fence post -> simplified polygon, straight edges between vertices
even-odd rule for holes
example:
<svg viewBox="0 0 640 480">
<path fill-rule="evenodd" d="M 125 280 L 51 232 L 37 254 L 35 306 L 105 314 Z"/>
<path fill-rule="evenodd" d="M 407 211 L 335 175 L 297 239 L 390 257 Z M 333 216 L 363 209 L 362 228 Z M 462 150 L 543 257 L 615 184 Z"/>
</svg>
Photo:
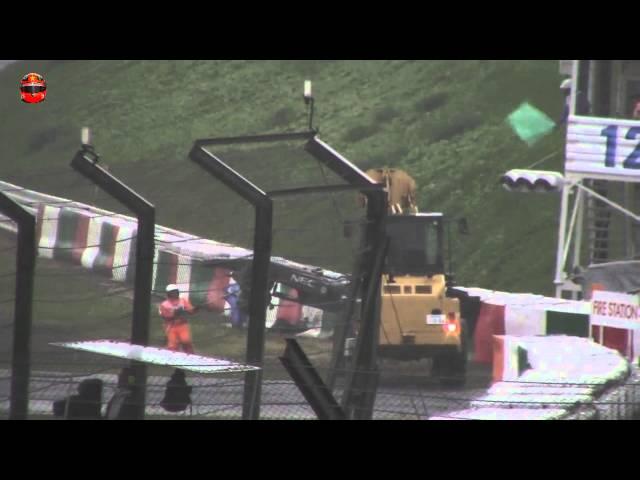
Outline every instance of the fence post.
<svg viewBox="0 0 640 480">
<path fill-rule="evenodd" d="M 189 155 L 191 160 L 220 181 L 252 205 L 255 211 L 254 250 L 251 274 L 247 342 L 246 362 L 251 365 L 258 366 L 259 370 L 246 372 L 243 399 L 243 411 L 242 418 L 246 420 L 257 420 L 260 416 L 260 406 L 266 317 L 266 312 L 269 299 L 268 277 L 271 258 L 273 207 L 272 201 L 265 193 L 196 142 Z"/>
<path fill-rule="evenodd" d="M 89 145 L 83 145 L 82 149 L 78 151 L 72 160 L 71 167 L 94 183 L 133 212 L 137 217 L 136 251 L 133 308 L 131 335 L 131 343 L 143 346 L 148 346 L 149 340 L 149 328 L 155 242 L 154 238 L 155 230 L 155 207 L 150 203 L 99 165 L 98 164 L 99 157 Z M 134 373 L 136 389 L 135 403 L 137 410 L 136 415 L 137 419 L 144 419 L 145 411 L 145 406 L 147 371 L 146 366 L 143 362 L 132 361 L 131 367 Z"/>
<path fill-rule="evenodd" d="M 377 388 L 377 354 L 380 324 L 380 296 L 379 292 L 380 278 L 386 250 L 385 220 L 387 212 L 386 194 L 381 184 L 377 184 L 362 171 L 329 146 L 317 138 L 312 138 L 305 147 L 307 151 L 351 185 L 363 188 L 362 192 L 367 198 L 367 211 L 366 246 L 369 252 L 364 255 L 363 271 L 358 273 L 362 278 L 361 290 L 365 293 L 361 307 L 361 322 L 355 349 L 353 365 L 354 370 L 347 373 L 346 385 L 342 404 L 349 418 L 363 419 L 372 417 Z M 358 390 L 363 388 L 367 390 L 364 395 L 359 395 Z M 329 382 L 332 386 L 336 379 L 329 377 Z M 339 358 L 335 356 L 336 364 Z M 379 188 L 371 189 L 374 185 Z"/>
<path fill-rule="evenodd" d="M 356 344 L 353 363 L 353 370 L 348 373 L 342 404 L 348 418 L 364 420 L 372 419 L 374 405 L 378 383 L 379 372 L 377 362 L 377 353 L 379 340 L 380 318 L 380 287 L 381 277 L 388 246 L 388 239 L 382 223 L 376 222 L 378 229 L 377 235 L 372 238 L 372 256 L 364 283 L 364 291 L 360 327 Z"/>
<path fill-rule="evenodd" d="M 11 378 L 10 410 L 9 418 L 13 420 L 25 420 L 28 415 L 31 349 L 32 307 L 35 263 L 36 259 L 36 224 L 35 217 L 0 191 L 0 211 L 16 223 L 18 228 L 17 235 L 16 276 L 14 312 L 13 344 Z"/>
</svg>

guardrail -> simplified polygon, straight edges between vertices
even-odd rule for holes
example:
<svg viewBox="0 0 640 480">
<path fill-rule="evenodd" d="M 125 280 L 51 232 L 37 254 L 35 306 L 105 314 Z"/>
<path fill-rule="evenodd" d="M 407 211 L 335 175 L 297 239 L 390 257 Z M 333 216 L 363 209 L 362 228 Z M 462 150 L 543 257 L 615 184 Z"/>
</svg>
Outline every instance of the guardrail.
<svg viewBox="0 0 640 480">
<path fill-rule="evenodd" d="M 525 337 L 505 336 L 502 342 L 496 342 L 495 362 L 504 361 L 506 374 L 490 387 L 486 394 L 472 401 L 470 408 L 431 418 L 437 420 L 448 419 L 505 420 L 514 419 L 543 420 L 576 419 L 631 419 L 640 414 L 640 375 L 637 366 L 633 366 L 616 351 L 597 344 L 588 339 L 565 336 L 533 336 Z M 512 354 L 517 348 L 521 350 L 517 356 Z"/>
<path fill-rule="evenodd" d="M 38 218 L 38 256 L 72 262 L 92 270 L 115 281 L 132 281 L 134 264 L 132 243 L 137 235 L 136 220 L 130 217 L 67 199 L 29 190 L 7 182 L 0 182 L 0 189 Z M 162 295 L 167 284 L 177 284 L 185 296 L 197 304 L 219 313 L 228 312 L 231 308 L 224 298 L 229 284 L 231 271 L 224 263 L 225 259 L 250 259 L 253 254 L 251 250 L 193 235 L 156 224 L 155 232 L 156 244 L 153 279 L 153 294 Z M 332 328 L 331 320 L 324 317 L 318 309 L 306 305 L 302 308 L 300 322 L 308 317 L 307 328 L 303 333 L 307 337 L 326 337 Z M 316 267 L 302 265 L 279 257 L 271 257 L 277 267 L 297 268 L 301 271 L 311 270 Z M 13 235 L 17 232 L 15 224 L 0 215 L 0 227 Z M 322 270 L 328 282 L 339 282 L 343 274 Z M 277 316 L 287 314 L 287 305 L 281 309 L 268 314 Z M 276 305 L 280 304 L 279 298 L 273 298 L 271 304 Z M 273 325 L 273 319 L 269 319 L 268 326 Z"/>
</svg>

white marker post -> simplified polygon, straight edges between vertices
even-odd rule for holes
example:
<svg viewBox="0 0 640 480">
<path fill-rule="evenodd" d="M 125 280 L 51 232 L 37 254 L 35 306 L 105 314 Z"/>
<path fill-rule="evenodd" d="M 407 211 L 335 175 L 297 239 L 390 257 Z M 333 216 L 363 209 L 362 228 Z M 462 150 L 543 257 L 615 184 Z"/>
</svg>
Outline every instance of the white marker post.
<svg viewBox="0 0 640 480">
<path fill-rule="evenodd" d="M 91 145 L 91 133 L 89 127 L 82 127 L 81 132 L 81 142 L 83 146 L 87 146 Z"/>
<path fill-rule="evenodd" d="M 313 98 L 312 91 L 312 84 L 311 80 L 305 80 L 304 85 L 304 95 L 305 103 L 309 103 Z"/>
<path fill-rule="evenodd" d="M 314 98 L 312 92 L 312 84 L 311 80 L 305 80 L 304 85 L 304 93 L 303 97 L 305 102 L 305 104 L 309 106 L 309 130 L 313 130 L 313 125 L 314 103 Z"/>
</svg>

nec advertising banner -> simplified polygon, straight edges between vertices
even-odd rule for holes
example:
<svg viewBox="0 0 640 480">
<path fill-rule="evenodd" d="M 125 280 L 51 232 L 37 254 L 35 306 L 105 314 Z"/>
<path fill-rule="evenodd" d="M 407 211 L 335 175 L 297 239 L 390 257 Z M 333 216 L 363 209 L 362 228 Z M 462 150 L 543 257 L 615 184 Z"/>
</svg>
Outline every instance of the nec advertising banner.
<svg viewBox="0 0 640 480">
<path fill-rule="evenodd" d="M 622 182 L 625 178 L 634 177 L 640 178 L 640 121 L 599 118 L 576 117 L 572 116 L 569 120 L 567 135 L 565 173 L 596 174 L 619 177 Z"/>
<path fill-rule="evenodd" d="M 619 328 L 626 329 L 640 330 L 640 297 L 637 295 L 631 295 L 620 293 L 604 291 L 594 291 L 592 301 L 592 313 L 591 320 L 593 325 Z"/>
</svg>

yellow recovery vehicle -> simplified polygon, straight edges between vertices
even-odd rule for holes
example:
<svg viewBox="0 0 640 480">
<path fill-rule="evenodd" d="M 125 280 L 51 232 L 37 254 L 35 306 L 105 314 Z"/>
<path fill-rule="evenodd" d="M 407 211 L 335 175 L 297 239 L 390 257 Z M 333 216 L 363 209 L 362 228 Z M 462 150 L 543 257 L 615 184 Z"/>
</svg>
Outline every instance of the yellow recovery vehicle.
<svg viewBox="0 0 640 480">
<path fill-rule="evenodd" d="M 465 382 L 467 359 L 467 324 L 461 316 L 460 300 L 447 296 L 448 285 L 444 262 L 444 217 L 442 213 L 418 213 L 415 199 L 416 183 L 406 172 L 395 169 L 384 168 L 366 171 L 371 178 L 386 185 L 389 202 L 389 212 L 386 229 L 389 237 L 389 245 L 381 286 L 381 316 L 378 354 L 382 357 L 405 360 L 433 359 L 433 374 L 445 385 L 461 385 Z"/>
</svg>

